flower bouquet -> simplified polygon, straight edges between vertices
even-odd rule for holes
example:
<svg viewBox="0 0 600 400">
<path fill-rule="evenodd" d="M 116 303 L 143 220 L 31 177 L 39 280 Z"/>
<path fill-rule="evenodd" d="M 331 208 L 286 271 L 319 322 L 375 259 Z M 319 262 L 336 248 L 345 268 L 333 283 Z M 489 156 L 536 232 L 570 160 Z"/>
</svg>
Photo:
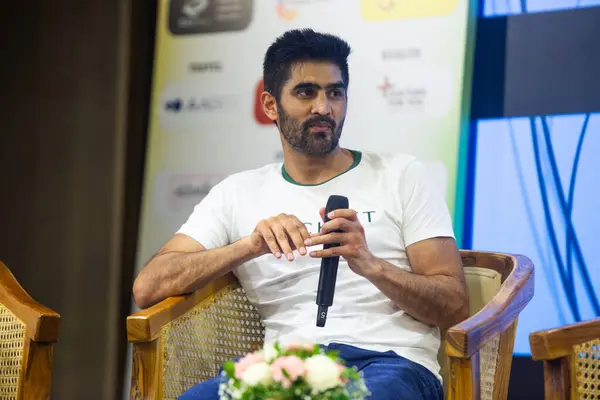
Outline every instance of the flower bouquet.
<svg viewBox="0 0 600 400">
<path fill-rule="evenodd" d="M 264 346 L 261 350 L 249 354 L 237 361 L 230 361 L 224 364 L 219 392 L 220 400 L 240 399 L 245 400 L 363 400 L 369 393 L 361 375 L 355 368 L 346 367 L 336 351 L 326 351 L 318 345 L 306 344 L 295 344 L 283 346 L 276 342 Z"/>
</svg>

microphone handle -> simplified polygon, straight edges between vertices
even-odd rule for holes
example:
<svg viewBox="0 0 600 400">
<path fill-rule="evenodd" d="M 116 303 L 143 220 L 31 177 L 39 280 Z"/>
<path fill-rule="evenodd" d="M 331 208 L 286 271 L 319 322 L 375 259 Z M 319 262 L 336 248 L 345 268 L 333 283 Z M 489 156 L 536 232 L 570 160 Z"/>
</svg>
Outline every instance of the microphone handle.
<svg viewBox="0 0 600 400">
<path fill-rule="evenodd" d="M 339 261 L 339 256 L 322 258 L 322 263 L 318 286 L 319 289 L 317 295 L 317 305 L 329 307 L 333 304 L 333 301 Z M 333 245 L 324 245 L 324 249 L 338 246 L 340 245 L 335 244 Z"/>
<path fill-rule="evenodd" d="M 339 256 L 322 258 L 317 295 L 317 301 L 318 309 L 316 325 L 319 327 L 325 327 L 328 309 L 333 303 L 339 260 Z M 339 208 L 348 208 L 348 198 L 341 196 L 330 196 L 325 211 L 324 220 L 325 224 L 331 220 L 328 216 L 329 212 Z M 325 244 L 323 247 L 324 250 L 340 246 L 336 243 L 334 244 Z M 341 231 L 335 231 L 339 233 Z"/>
</svg>

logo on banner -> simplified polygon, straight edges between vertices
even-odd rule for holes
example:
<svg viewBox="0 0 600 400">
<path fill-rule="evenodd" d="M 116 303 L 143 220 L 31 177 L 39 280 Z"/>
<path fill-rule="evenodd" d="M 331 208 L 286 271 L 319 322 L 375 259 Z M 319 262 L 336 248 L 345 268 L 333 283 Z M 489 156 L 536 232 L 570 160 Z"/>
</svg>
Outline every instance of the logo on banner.
<svg viewBox="0 0 600 400">
<path fill-rule="evenodd" d="M 190 71 L 194 73 L 200 73 L 211 72 L 215 73 L 223 71 L 223 64 L 219 61 L 211 61 L 209 62 L 190 62 L 189 67 Z"/>
<path fill-rule="evenodd" d="M 168 21 L 170 31 L 175 35 L 198 34 L 231 31 L 238 31 L 247 28 L 252 18 L 253 6 L 253 0 L 171 0 Z"/>
<path fill-rule="evenodd" d="M 330 2 L 332 0 L 277 0 L 276 9 L 277 15 L 283 20 L 287 21 L 291 21 L 295 19 L 299 14 L 298 8 L 300 7 L 314 5 L 321 5 L 324 3 Z"/>
<path fill-rule="evenodd" d="M 422 58 L 422 49 L 418 47 L 408 47 L 406 48 L 401 48 L 383 49 L 381 53 L 381 57 L 383 61 L 398 61 L 417 60 Z"/>
<path fill-rule="evenodd" d="M 451 68 L 442 66 L 431 67 L 419 63 L 408 68 L 401 68 L 392 73 L 385 74 L 377 86 L 378 91 L 390 111 L 394 113 L 404 113 L 408 116 L 425 117 L 441 117 L 447 114 L 450 110 L 452 102 L 453 86 Z"/>
<path fill-rule="evenodd" d="M 264 81 L 261 79 L 256 86 L 254 100 L 254 117 L 256 122 L 261 125 L 273 125 L 273 121 L 267 117 L 262 107 L 261 95 L 264 91 Z"/>
<path fill-rule="evenodd" d="M 190 18 L 198 18 L 201 13 L 205 12 L 210 4 L 210 0 L 186 0 L 181 8 L 181 12 L 186 16 Z"/>
<path fill-rule="evenodd" d="M 361 11 L 363 18 L 369 21 L 415 18 L 437 16 L 447 14 L 453 11 L 458 4 L 458 0 L 361 0 Z"/>
<path fill-rule="evenodd" d="M 420 108 L 424 106 L 425 97 L 427 93 L 425 88 L 421 88 L 417 86 L 411 87 L 405 87 L 399 88 L 391 82 L 388 76 L 385 76 L 382 84 L 378 86 L 378 89 L 390 107 L 395 109 L 412 108 L 410 109 Z"/>
<path fill-rule="evenodd" d="M 284 20 L 289 21 L 290 21 L 296 18 L 298 14 L 298 12 L 287 7 L 286 5 L 287 1 L 283 0 L 277 0 L 276 11 L 279 17 Z"/>
<path fill-rule="evenodd" d="M 192 96 L 188 97 L 183 97 L 167 98 L 164 104 L 164 108 L 167 113 L 172 113 L 176 114 L 186 112 L 197 113 L 218 111 L 224 109 L 224 98 L 217 96 Z"/>
<path fill-rule="evenodd" d="M 378 86 L 378 88 L 381 92 L 383 95 L 383 96 L 387 98 L 389 92 L 393 89 L 393 85 L 389 82 L 389 78 L 386 76 L 385 75 L 384 81 L 382 85 Z"/>
<path fill-rule="evenodd" d="M 188 214 L 193 210 L 194 206 L 204 199 L 211 189 L 223 179 L 222 175 L 191 173 L 175 173 L 161 172 L 156 175 L 154 189 L 154 202 L 156 212 L 162 215 L 174 213 L 183 213 Z"/>
<path fill-rule="evenodd" d="M 181 82 L 168 86 L 160 96 L 158 114 L 162 127 L 166 130 L 172 132 L 196 132 L 201 124 L 211 120 L 227 120 L 228 116 L 237 111 L 238 96 L 230 94 L 223 94 L 210 89 L 210 82 L 203 79 L 196 82 L 190 81 Z"/>
</svg>

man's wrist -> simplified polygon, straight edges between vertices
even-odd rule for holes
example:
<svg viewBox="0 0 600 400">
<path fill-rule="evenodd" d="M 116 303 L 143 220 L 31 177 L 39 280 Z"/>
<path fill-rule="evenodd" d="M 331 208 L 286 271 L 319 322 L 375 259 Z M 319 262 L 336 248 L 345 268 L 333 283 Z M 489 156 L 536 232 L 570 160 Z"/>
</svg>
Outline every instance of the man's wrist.
<svg viewBox="0 0 600 400">
<path fill-rule="evenodd" d="M 369 252 L 362 263 L 363 267 L 361 268 L 362 276 L 372 282 L 376 281 L 382 278 L 384 274 L 384 262 L 379 258 L 375 256 Z"/>
<path fill-rule="evenodd" d="M 236 252 L 244 261 L 248 261 L 263 255 L 262 249 L 258 246 L 257 246 L 251 235 L 245 237 L 234 243 L 235 248 Z"/>
</svg>

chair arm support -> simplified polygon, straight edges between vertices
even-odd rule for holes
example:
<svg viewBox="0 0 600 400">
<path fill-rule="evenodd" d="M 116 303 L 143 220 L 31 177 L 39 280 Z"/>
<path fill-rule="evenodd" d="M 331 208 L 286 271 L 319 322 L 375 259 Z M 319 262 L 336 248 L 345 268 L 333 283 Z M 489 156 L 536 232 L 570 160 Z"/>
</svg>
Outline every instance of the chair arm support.
<svg viewBox="0 0 600 400">
<path fill-rule="evenodd" d="M 25 324 L 27 337 L 36 342 L 54 343 L 58 341 L 60 322 L 60 315 L 54 311 L 44 306 L 33 299 L 29 295 L 18 282 L 6 265 L 0 262 L 0 302 Z"/>
<path fill-rule="evenodd" d="M 489 303 L 477 313 L 469 318 L 449 329 L 446 336 L 447 342 L 446 351 L 449 357 L 464 358 L 469 358 L 495 336 L 506 331 L 533 297 L 534 293 L 534 270 L 532 262 L 527 257 L 519 255 L 509 256 L 508 262 L 512 262 L 515 266 L 502 285 L 499 291 Z"/>
<path fill-rule="evenodd" d="M 155 339 L 159 334 L 163 326 L 192 309 L 199 303 L 212 297 L 221 290 L 230 285 L 237 283 L 237 280 L 232 272 L 218 278 L 197 291 L 190 294 L 170 297 L 146 309 L 131 315 L 127 317 L 127 333 L 129 342 L 149 342 Z"/>
<path fill-rule="evenodd" d="M 567 325 L 557 328 L 539 331 L 531 333 L 529 337 L 531 351 L 533 360 L 551 360 L 563 357 L 572 354 L 574 345 L 580 344 L 595 339 L 600 339 L 600 318 L 596 318 L 591 320 Z"/>
</svg>

